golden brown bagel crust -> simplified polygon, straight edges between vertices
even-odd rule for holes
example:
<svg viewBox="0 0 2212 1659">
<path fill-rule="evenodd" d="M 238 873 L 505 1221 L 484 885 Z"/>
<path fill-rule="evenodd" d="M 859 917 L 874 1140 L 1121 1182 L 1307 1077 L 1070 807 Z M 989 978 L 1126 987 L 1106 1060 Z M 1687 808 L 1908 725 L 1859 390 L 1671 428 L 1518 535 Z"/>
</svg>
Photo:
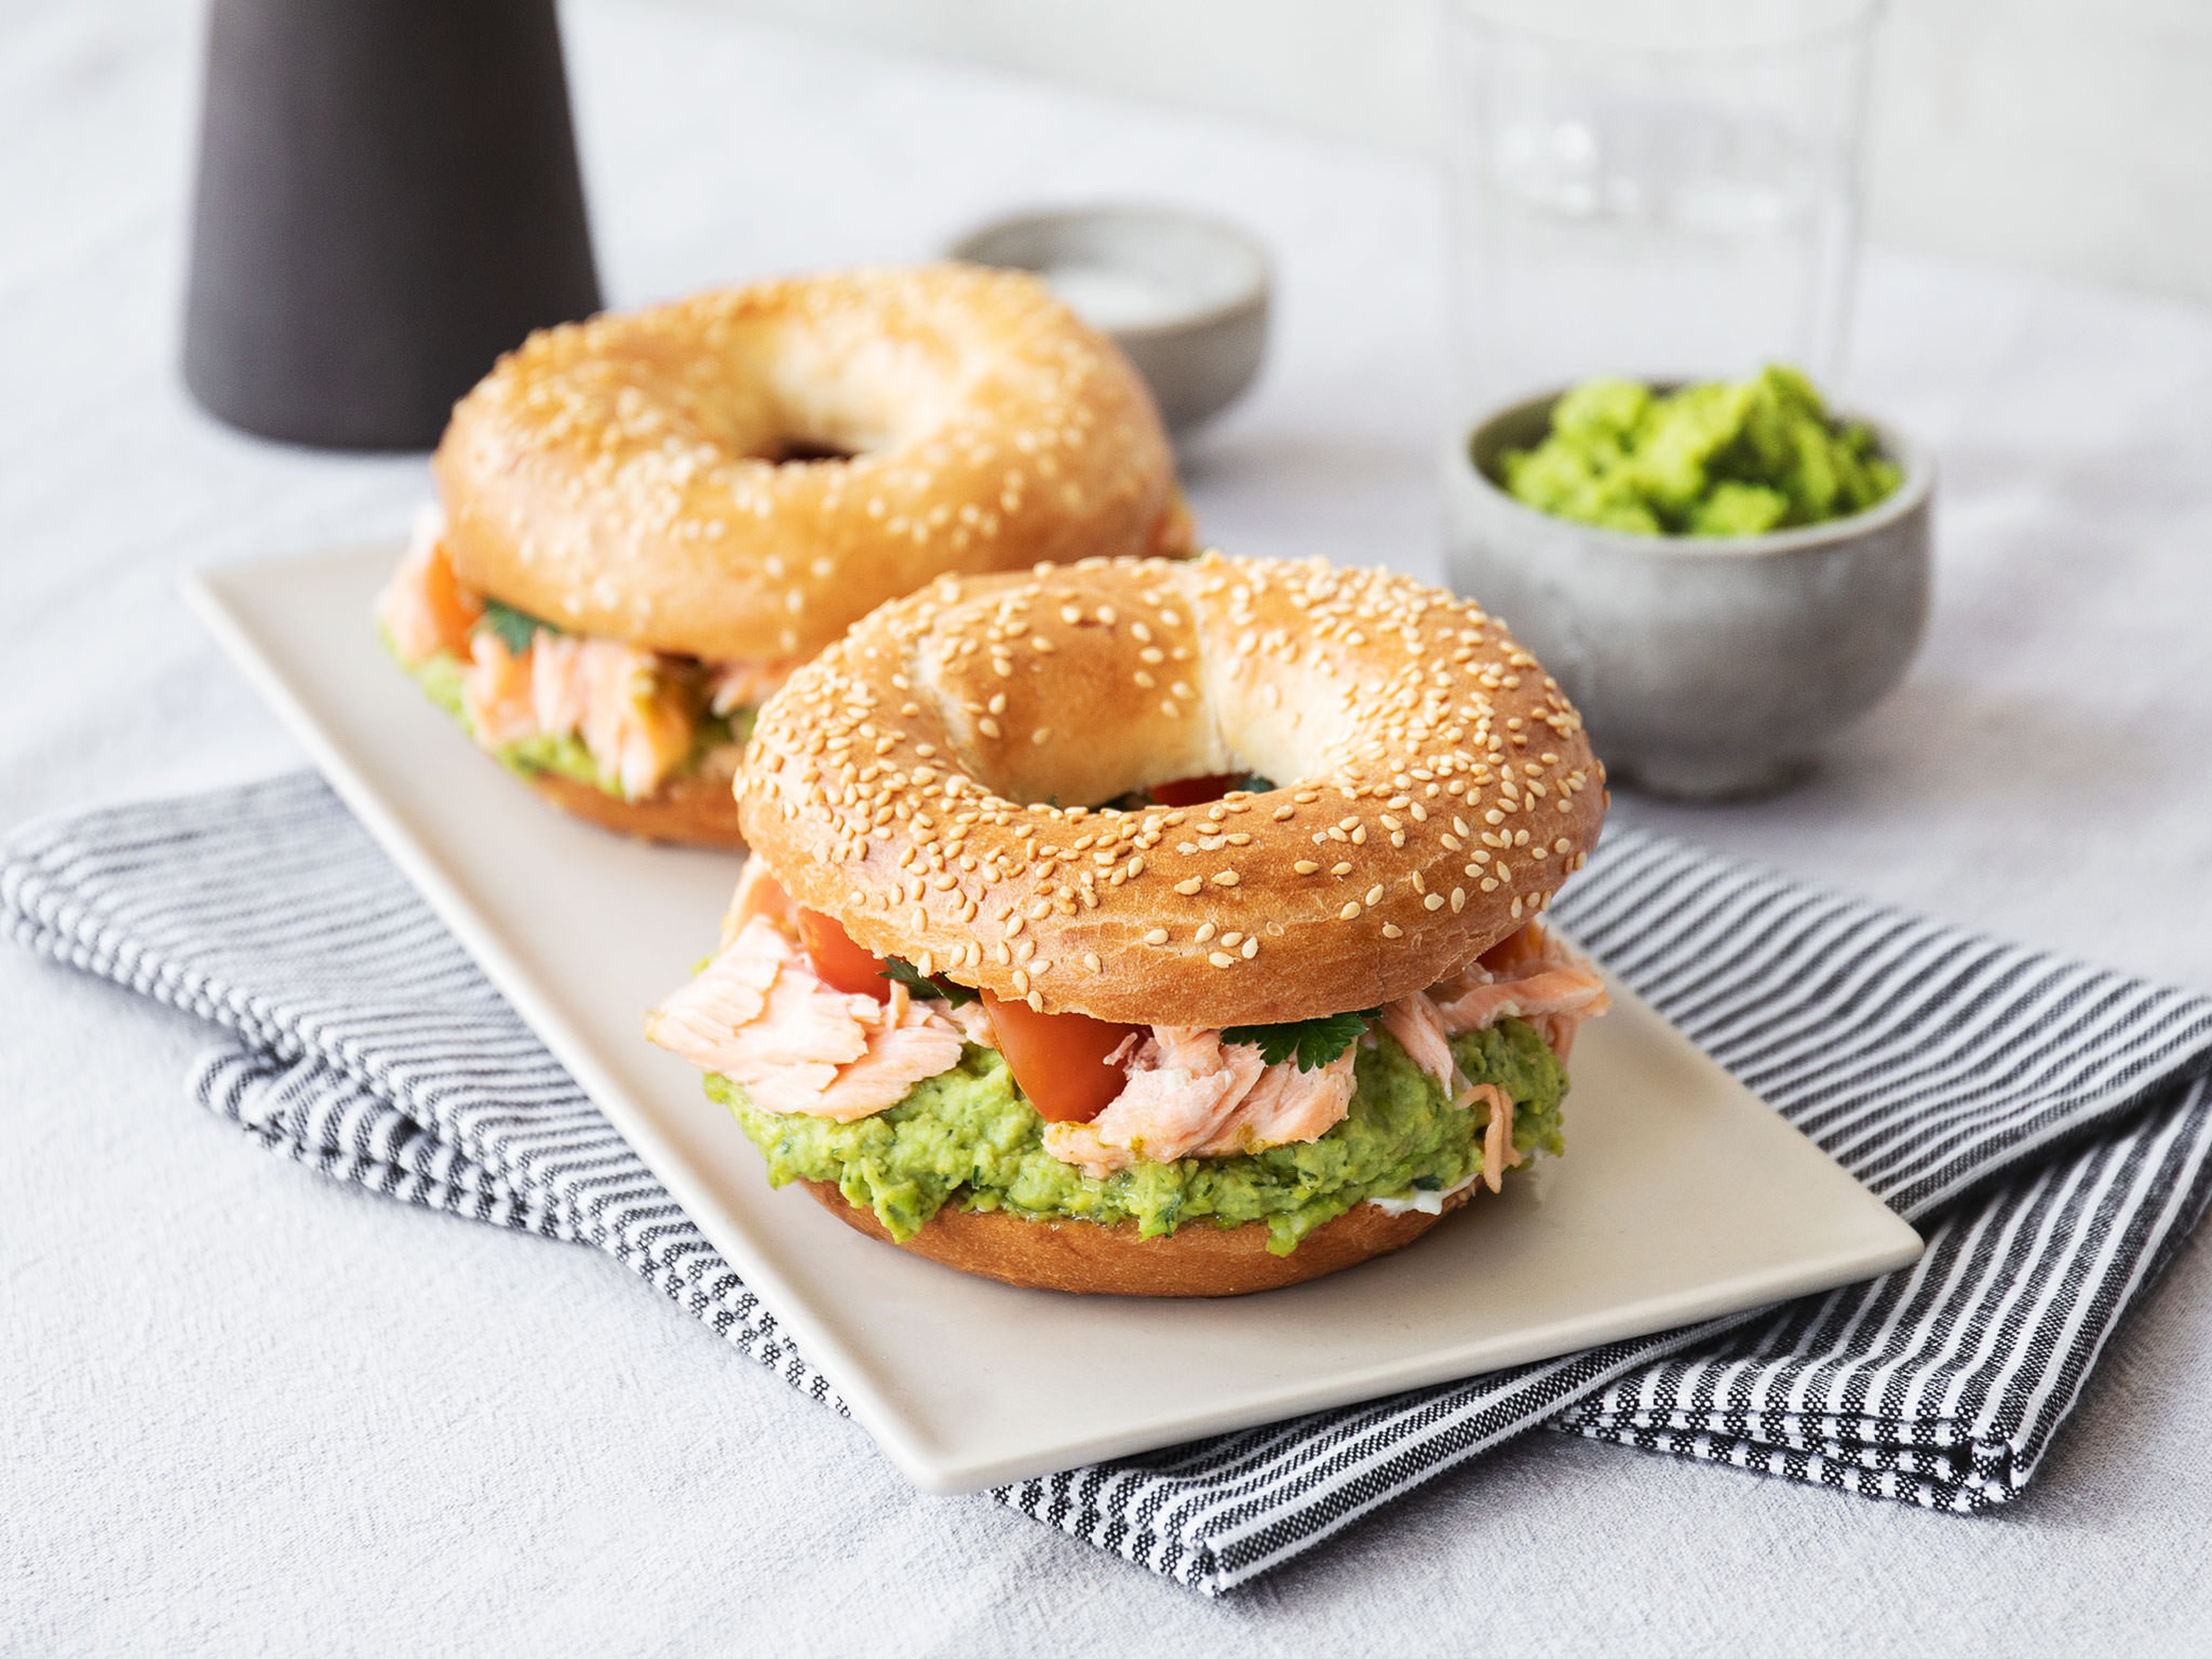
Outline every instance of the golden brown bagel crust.
<svg viewBox="0 0 2212 1659">
<path fill-rule="evenodd" d="M 433 461 L 454 569 L 469 586 L 568 629 L 714 661 L 811 654 L 870 610 L 944 572 L 995 572 L 1094 553 L 1179 552 L 1186 532 L 1166 437 L 1145 386 L 1121 352 L 1024 274 L 945 264 L 764 283 L 536 332 L 459 402 Z M 852 459 L 781 462 L 786 454 L 848 451 Z"/>
<path fill-rule="evenodd" d="M 1443 1218 L 1414 1211 L 1393 1217 L 1376 1206 L 1363 1203 L 1310 1232 L 1289 1255 L 1269 1255 L 1267 1226 L 1259 1222 L 1227 1229 L 1191 1223 L 1170 1235 L 1142 1239 L 1134 1223 L 1042 1222 L 1000 1212 L 966 1212 L 947 1206 L 901 1248 L 958 1270 L 1019 1286 L 1076 1293 L 1172 1297 L 1234 1296 L 1274 1289 L 1335 1272 L 1405 1247 Z M 872 1211 L 851 1206 L 833 1182 L 802 1182 L 827 1209 L 858 1231 L 886 1243 L 896 1243 Z M 1446 1212 L 1467 1200 L 1465 1190 L 1444 1200 Z"/>
<path fill-rule="evenodd" d="M 526 780 L 536 792 L 559 809 L 608 830 L 653 842 L 741 850 L 745 845 L 739 825 L 727 773 L 691 775 L 667 781 L 652 794 L 633 802 L 558 774 L 543 771 Z"/>
<path fill-rule="evenodd" d="M 1391 573 L 1207 556 L 1198 562 L 1098 561 L 1020 575 L 945 580 L 873 614 L 768 700 L 740 765 L 737 791 L 746 838 L 795 901 L 836 917 L 862 945 L 1035 1006 L 1133 1023 L 1211 1027 L 1294 1020 L 1376 1006 L 1431 985 L 1535 915 L 1595 842 L 1604 810 L 1602 776 L 1574 709 L 1535 661 L 1474 603 Z M 1104 801 L 1139 786 L 1245 768 L 1285 787 L 1188 809 L 1094 810 L 1031 803 Z"/>
</svg>

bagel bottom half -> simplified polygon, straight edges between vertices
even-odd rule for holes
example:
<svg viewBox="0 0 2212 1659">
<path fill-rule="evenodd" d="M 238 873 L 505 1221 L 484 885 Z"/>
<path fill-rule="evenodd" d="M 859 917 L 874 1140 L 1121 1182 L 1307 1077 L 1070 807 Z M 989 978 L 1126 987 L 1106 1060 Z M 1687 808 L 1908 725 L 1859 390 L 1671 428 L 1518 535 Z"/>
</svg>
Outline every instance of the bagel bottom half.
<svg viewBox="0 0 2212 1659">
<path fill-rule="evenodd" d="M 1279 1288 L 1338 1271 L 1406 1247 L 1468 1200 L 1472 1188 L 1448 1197 L 1438 1214 L 1412 1211 L 1393 1215 L 1376 1205 L 1363 1202 L 1308 1233 L 1289 1255 L 1270 1255 L 1268 1226 L 1260 1221 L 1227 1228 L 1193 1224 L 1168 1235 L 1143 1238 L 1136 1224 L 1031 1220 L 1004 1211 L 963 1211 L 947 1204 L 910 1238 L 900 1244 L 871 1210 L 852 1206 L 831 1182 L 799 1182 L 828 1210 L 859 1232 L 953 1268 L 1018 1286 L 1077 1293 L 1167 1297 L 1228 1297 Z"/>
<path fill-rule="evenodd" d="M 556 772 L 538 771 L 529 774 L 525 781 L 544 799 L 563 811 L 612 831 L 650 842 L 742 850 L 744 847 L 728 771 L 714 771 L 680 775 L 665 781 L 651 795 L 632 801 Z"/>
</svg>

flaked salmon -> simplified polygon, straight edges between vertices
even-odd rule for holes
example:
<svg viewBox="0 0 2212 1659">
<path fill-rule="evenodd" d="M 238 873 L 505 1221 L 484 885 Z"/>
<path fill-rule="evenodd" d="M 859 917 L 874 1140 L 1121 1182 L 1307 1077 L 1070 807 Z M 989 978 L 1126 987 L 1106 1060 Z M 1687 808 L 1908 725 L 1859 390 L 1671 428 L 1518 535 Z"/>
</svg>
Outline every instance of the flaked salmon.
<svg viewBox="0 0 2212 1659">
<path fill-rule="evenodd" d="M 539 628 L 519 652 L 490 630 L 477 629 L 484 602 L 459 582 L 442 543 L 443 520 L 433 511 L 419 519 L 408 552 L 377 602 L 377 617 L 402 662 L 416 667 L 443 653 L 463 660 L 462 708 L 479 744 L 495 750 L 536 736 L 578 738 L 603 777 L 629 800 L 649 795 L 695 752 L 702 706 L 720 715 L 763 698 L 786 678 L 794 665 L 787 660 L 732 662 L 706 665 L 607 639 Z"/>
<path fill-rule="evenodd" d="M 1449 1034 L 1434 1001 L 1426 993 L 1418 993 L 1384 1006 L 1381 1017 L 1383 1027 L 1401 1045 L 1419 1069 L 1435 1079 L 1448 1097 L 1453 1093 L 1456 1066 L 1449 1045 Z"/>
<path fill-rule="evenodd" d="M 1256 1047 L 1224 1043 L 1218 1030 L 1156 1027 L 1126 1062 L 1128 1080 L 1121 1092 L 1094 1121 L 1048 1125 L 1043 1145 L 1050 1154 L 1100 1179 L 1142 1158 L 1158 1162 L 1253 1152 L 1269 1146 L 1318 1139 L 1347 1111 L 1354 1085 L 1351 1050 L 1328 1066 L 1301 1073 L 1292 1060 L 1268 1066 Z"/>
<path fill-rule="evenodd" d="M 781 686 L 799 664 L 800 659 L 780 659 L 769 660 L 744 660 L 722 663 L 711 667 L 708 682 L 708 705 L 714 714 L 725 716 L 740 708 L 757 706 Z"/>
<path fill-rule="evenodd" d="M 757 916 L 769 920 L 781 932 L 796 938 L 797 914 L 786 892 L 769 872 L 764 860 L 756 857 L 748 857 L 722 923 L 722 941 L 726 946 L 750 920 Z"/>
<path fill-rule="evenodd" d="M 462 678 L 462 708 L 471 731 L 482 744 L 495 749 L 524 740 L 539 731 L 532 704 L 532 653 L 513 653 L 496 634 L 482 629 L 469 642 L 470 664 Z"/>
<path fill-rule="evenodd" d="M 406 555 L 377 601 L 374 613 L 402 662 L 415 667 L 441 653 L 466 657 L 470 634 L 483 613 L 482 602 L 459 583 L 441 543 L 442 520 L 434 511 L 418 514 Z"/>
<path fill-rule="evenodd" d="M 1518 935 L 1423 994 L 1434 1004 L 1445 1032 L 1451 1036 L 1486 1028 L 1505 1018 L 1520 1018 L 1535 1027 L 1563 1063 L 1569 1058 L 1576 1032 L 1582 1022 L 1605 1013 L 1610 1002 L 1596 969 L 1540 923 L 1531 923 Z"/>
<path fill-rule="evenodd" d="M 1504 1091 L 1492 1085 L 1481 1085 L 1468 1092 L 1468 1106 L 1486 1108 L 1489 1115 L 1485 1134 L 1482 1177 L 1485 1184 L 1493 1194 L 1500 1190 L 1504 1170 L 1522 1162 L 1513 1145 L 1513 1101 Z"/>
<path fill-rule="evenodd" d="M 916 1084 L 957 1066 L 964 1042 L 992 1043 L 989 1020 L 981 1006 L 916 1002 L 904 984 L 893 982 L 888 1001 L 836 990 L 817 976 L 798 936 L 792 901 L 757 859 L 749 862 L 724 921 L 724 946 L 693 980 L 647 1016 L 647 1034 L 654 1042 L 743 1085 L 757 1109 L 854 1121 L 897 1104 Z M 1101 1180 L 1138 1162 L 1233 1155 L 1319 1139 L 1346 1117 L 1356 1088 L 1356 1048 L 1309 1072 L 1288 1060 L 1270 1066 L 1256 1045 L 1224 1042 L 1220 1030 L 1159 1026 L 1128 1038 L 1109 1060 L 1126 1073 L 1121 1091 L 1093 1121 L 1047 1123 L 1042 1143 L 1050 1155 Z M 1495 1085 L 1468 1086 L 1450 1054 L 1449 1037 L 1510 1015 L 1565 1023 L 1564 1036 L 1547 1031 L 1547 1042 L 1571 1041 L 1573 1024 L 1604 1009 L 1604 990 L 1593 969 L 1559 942 L 1541 933 L 1435 988 L 1386 1006 L 1381 1023 L 1456 1105 L 1486 1114 L 1480 1179 L 1494 1191 L 1519 1157 L 1513 1146 L 1513 1100 Z"/>
<path fill-rule="evenodd" d="M 753 915 L 703 969 L 647 1017 L 648 1040 L 744 1085 L 753 1104 L 764 1111 L 817 1115 L 849 1122 L 894 1106 L 919 1082 L 947 1070 L 958 1062 L 963 1041 L 958 1029 L 894 984 L 889 1001 L 834 990 L 815 975 L 798 940 L 763 915 Z"/>
<path fill-rule="evenodd" d="M 1250 1152 L 1268 1146 L 1316 1140 L 1346 1116 L 1356 1086 L 1355 1053 L 1348 1048 L 1334 1062 L 1310 1072 L 1301 1072 L 1290 1061 L 1267 1066 L 1238 1108 L 1230 1130 L 1238 1142 L 1220 1150 Z"/>
</svg>

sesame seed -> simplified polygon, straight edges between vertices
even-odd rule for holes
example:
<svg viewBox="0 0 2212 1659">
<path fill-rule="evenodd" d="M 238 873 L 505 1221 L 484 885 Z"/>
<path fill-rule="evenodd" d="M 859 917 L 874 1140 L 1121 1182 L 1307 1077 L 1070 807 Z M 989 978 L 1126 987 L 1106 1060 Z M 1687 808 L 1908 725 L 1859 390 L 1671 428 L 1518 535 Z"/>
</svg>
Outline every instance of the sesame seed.
<svg viewBox="0 0 2212 1659">
<path fill-rule="evenodd" d="M 1361 905 L 1356 902 L 1347 902 L 1339 913 L 1339 919 L 1342 921 L 1349 921 L 1356 919 L 1361 912 Z"/>
<path fill-rule="evenodd" d="M 1149 945 L 1157 947 L 1168 944 L 1169 937 L 1167 930 L 1162 927 L 1155 927 L 1144 934 L 1144 943 Z"/>
<path fill-rule="evenodd" d="M 1394 923 L 1385 923 L 1382 930 L 1382 933 L 1386 939 L 1395 939 L 1403 936 L 1403 929 Z"/>
<path fill-rule="evenodd" d="M 1302 875 L 1310 875 L 1318 871 L 1321 866 L 1311 860 L 1299 860 L 1293 864 L 1293 869 L 1296 873 Z"/>
<path fill-rule="evenodd" d="M 1177 893 L 1187 896 L 1197 894 L 1204 884 L 1201 878 L 1193 877 L 1175 884 L 1175 890 Z"/>
</svg>

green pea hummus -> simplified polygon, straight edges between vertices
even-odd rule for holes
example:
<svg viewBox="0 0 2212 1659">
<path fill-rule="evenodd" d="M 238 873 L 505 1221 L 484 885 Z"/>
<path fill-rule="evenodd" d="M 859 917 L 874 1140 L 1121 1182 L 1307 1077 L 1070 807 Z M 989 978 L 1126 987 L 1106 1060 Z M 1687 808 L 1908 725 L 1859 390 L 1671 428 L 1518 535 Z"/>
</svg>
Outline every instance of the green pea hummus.
<svg viewBox="0 0 2212 1659">
<path fill-rule="evenodd" d="M 556 736 L 540 733 L 489 750 L 501 763 L 524 777 L 550 773 L 579 782 L 619 799 L 623 793 L 618 781 L 603 772 L 580 738 L 572 732 Z M 401 665 L 434 704 L 474 736 L 463 702 L 462 684 L 467 665 L 450 652 L 439 652 L 419 664 Z M 750 734 L 757 711 L 744 707 L 723 716 L 702 712 L 698 720 L 691 753 L 678 775 L 698 771 L 715 749 L 743 744 Z"/>
<path fill-rule="evenodd" d="M 1863 511 L 1892 494 L 1902 480 L 1899 467 L 1880 453 L 1874 435 L 1863 423 L 1832 421 L 1818 391 L 1800 371 L 1771 365 L 1748 381 L 1697 383 L 1662 395 L 1638 382 L 1612 378 L 1591 379 L 1563 395 L 1553 410 L 1551 433 L 1533 449 L 1504 452 L 1499 459 L 1499 480 L 1515 498 L 1548 514 L 1616 530 L 1655 535 L 1738 536 L 1821 523 Z"/>
<path fill-rule="evenodd" d="M 835 1182 L 854 1206 L 871 1208 L 896 1239 L 909 1239 L 947 1202 L 970 1210 L 1003 1210 L 1038 1220 L 1134 1221 L 1144 1237 L 1169 1234 L 1189 1221 L 1225 1227 L 1264 1221 L 1272 1254 L 1288 1255 L 1308 1232 L 1370 1197 L 1399 1198 L 1455 1188 L 1480 1169 L 1488 1114 L 1454 1106 L 1389 1036 L 1378 1031 L 1356 1054 L 1356 1091 L 1346 1117 L 1318 1139 L 1238 1156 L 1139 1163 L 1101 1182 L 1054 1158 L 1042 1146 L 1043 1122 L 1018 1089 L 1000 1054 L 969 1044 L 956 1068 L 917 1085 L 896 1107 L 853 1122 L 756 1110 L 741 1086 L 716 1073 L 705 1079 L 708 1096 L 726 1105 L 764 1156 L 773 1185 L 799 1180 Z M 1470 1083 L 1498 1085 L 1515 1103 L 1513 1144 L 1524 1158 L 1562 1151 L 1559 1108 L 1567 1085 L 1565 1071 L 1534 1028 L 1512 1018 L 1453 1040 L 1453 1052 Z"/>
</svg>

